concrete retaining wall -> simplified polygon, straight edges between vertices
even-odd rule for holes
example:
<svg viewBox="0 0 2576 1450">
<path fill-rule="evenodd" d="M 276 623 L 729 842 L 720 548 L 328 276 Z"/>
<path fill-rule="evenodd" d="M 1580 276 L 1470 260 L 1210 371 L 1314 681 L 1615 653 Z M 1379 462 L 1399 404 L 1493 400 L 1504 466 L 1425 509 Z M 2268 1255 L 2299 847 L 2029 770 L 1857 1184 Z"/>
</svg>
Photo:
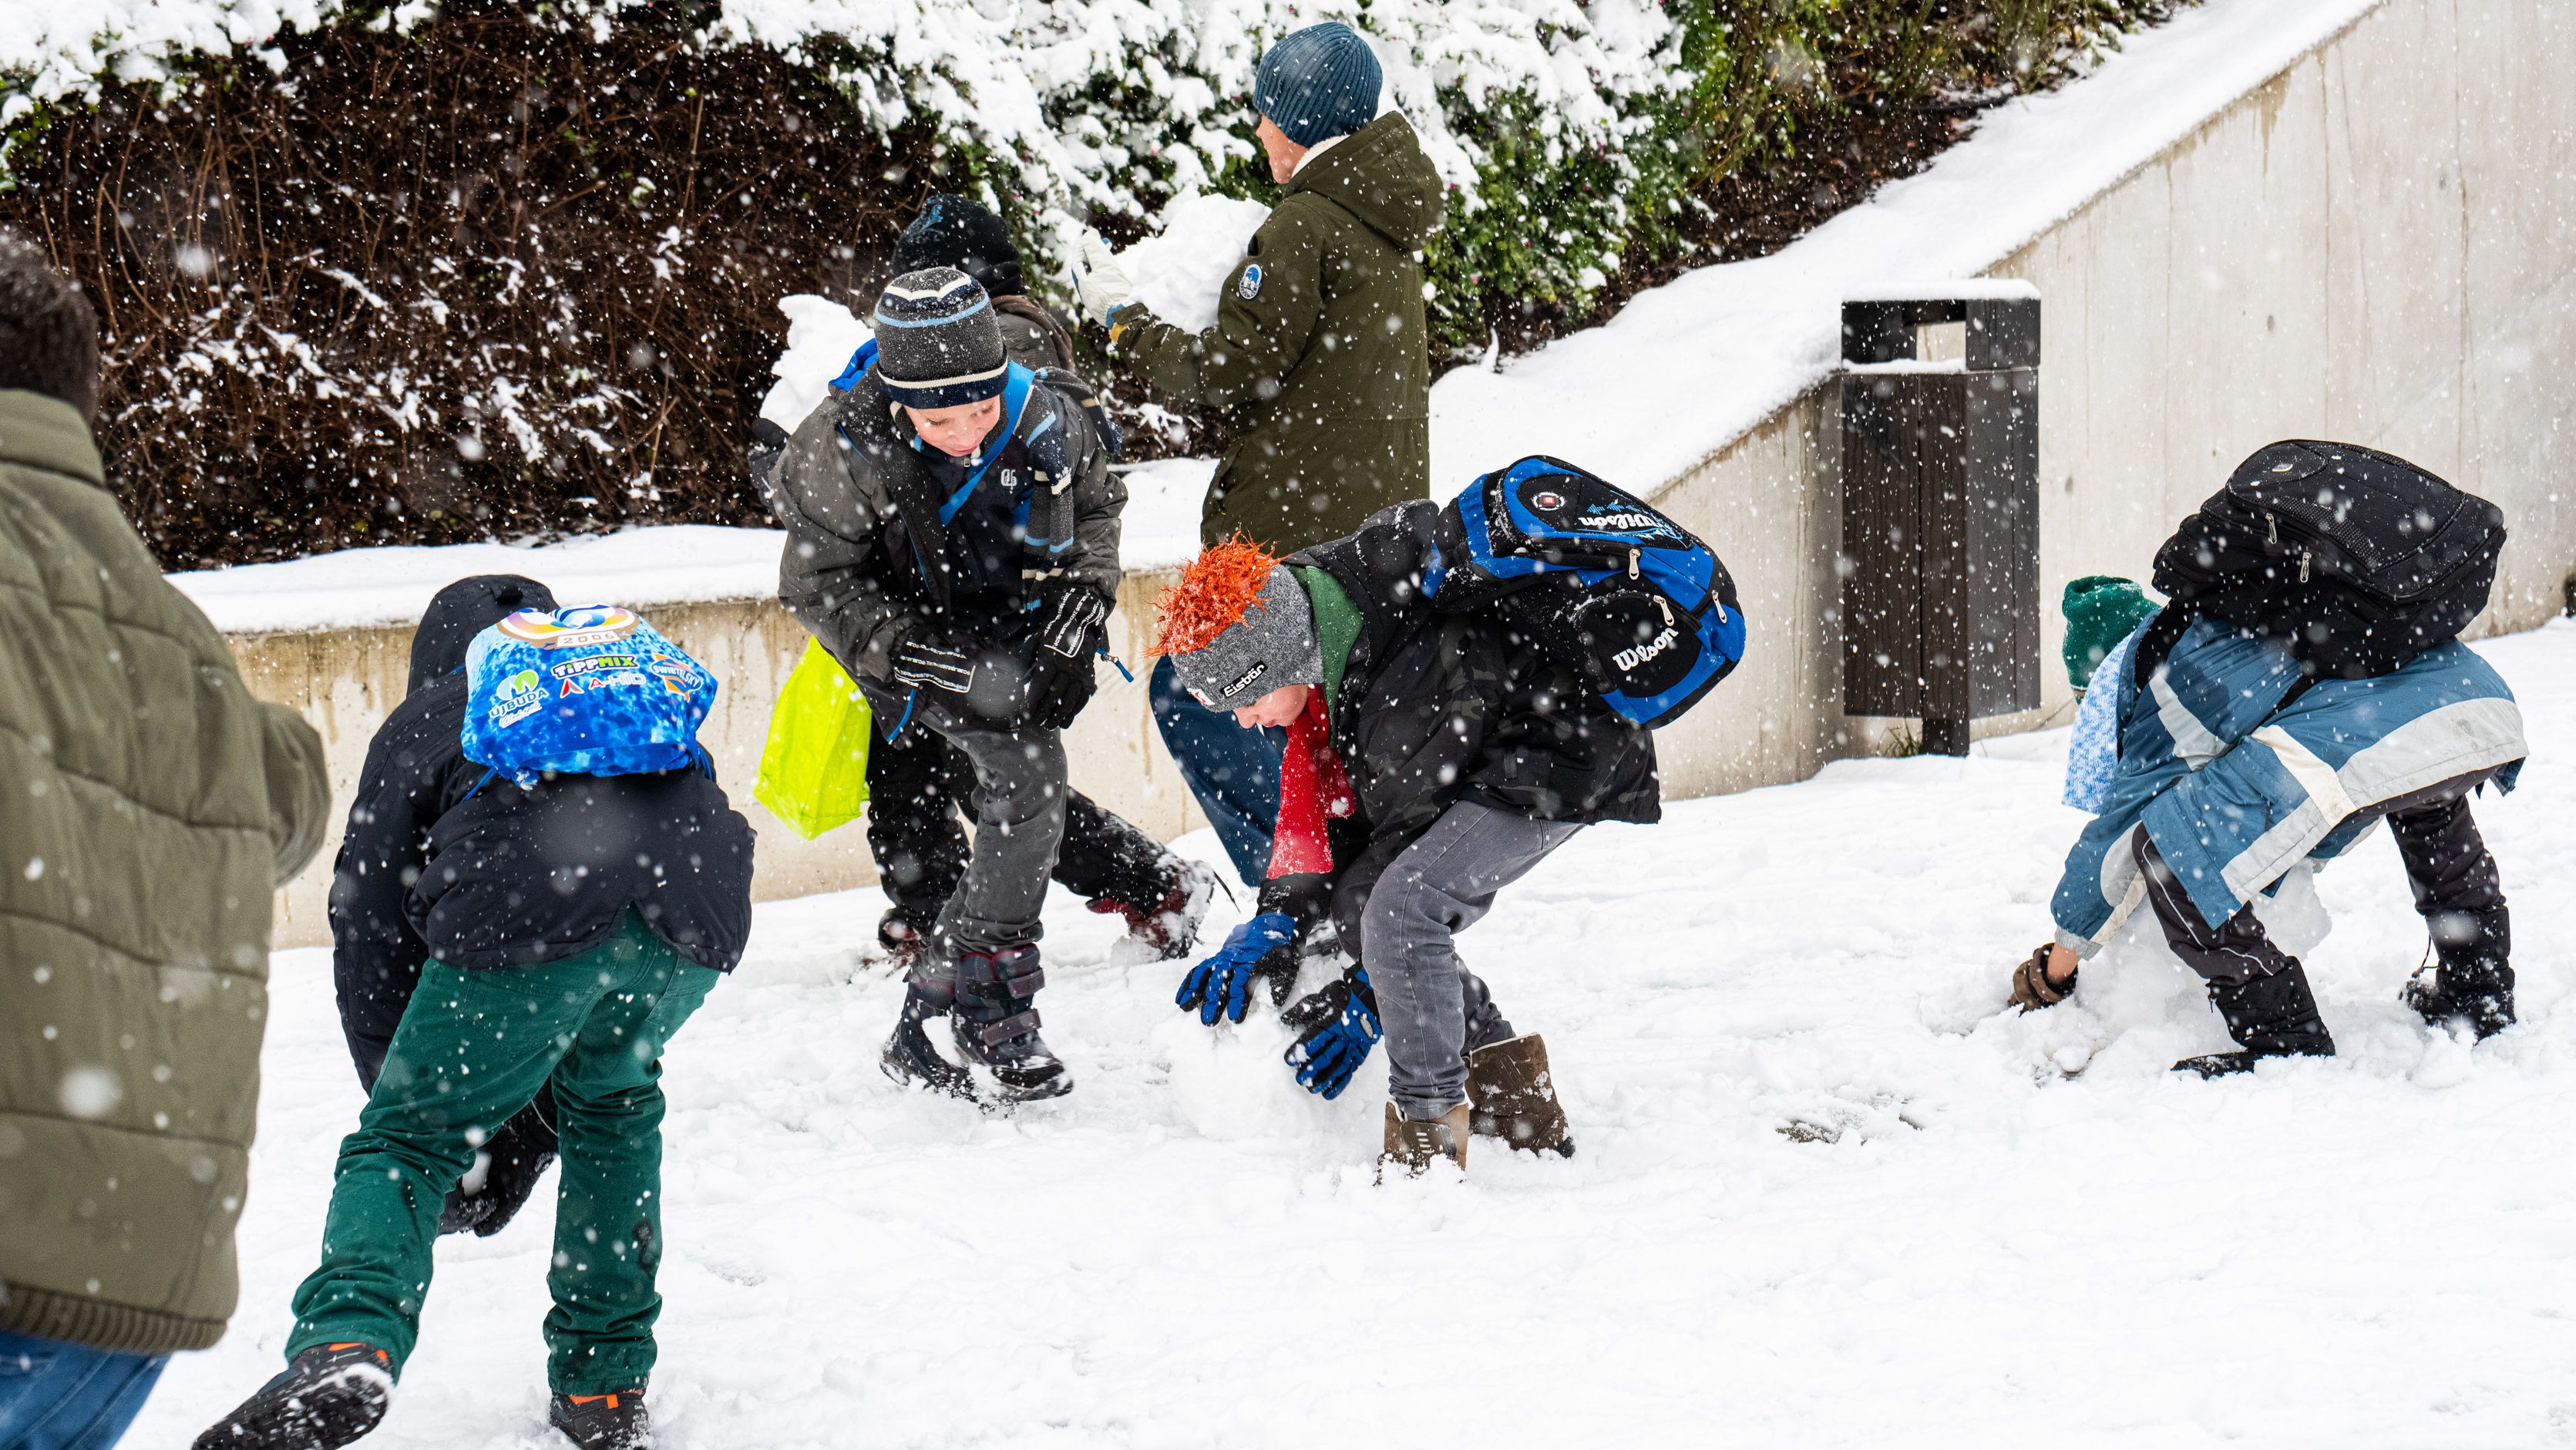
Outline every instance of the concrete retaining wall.
<svg viewBox="0 0 2576 1450">
<path fill-rule="evenodd" d="M 2576 9 L 2558 0 L 2388 0 L 1992 270 L 2037 284 L 2044 299 L 2041 433 L 2043 580 L 2051 661 L 2062 630 L 2053 603 L 2064 580 L 2092 572 L 2142 575 L 2173 521 L 2216 488 L 2235 459 L 2280 436 L 2340 437 L 2406 454 L 2503 506 L 2514 534 L 2484 630 L 2529 628 L 2557 609 L 2576 557 L 2576 448 L 2559 399 L 2576 373 L 2576 189 L 2561 148 L 2576 127 Z M 1852 720 L 1841 713 L 1837 386 L 1823 385 L 1672 482 L 1660 500 L 1725 555 L 1757 630 L 1757 647 L 1729 683 L 1660 740 L 1669 795 L 1698 795 L 1801 779 L 1835 756 L 1878 748 L 1898 722 Z M 801 631 L 769 600 L 646 607 L 654 622 L 725 681 L 707 737 L 732 792 L 760 830 L 759 893 L 766 898 L 864 884 L 874 875 L 857 827 L 803 843 L 748 800 L 770 700 L 804 644 Z M 344 806 L 374 727 L 401 692 L 407 629 L 237 637 L 233 643 L 256 692 L 300 707 L 323 733 Z M 1165 837 L 1200 824 L 1147 718 L 1142 686 L 1111 679 L 1071 736 L 1075 786 Z M 317 869 L 282 893 L 281 945 L 321 941 L 327 872 Z M 1127 579 L 1113 626 L 1121 655 L 1141 662 L 1149 603 L 1168 575 Z M 1989 734 L 2061 718 L 2070 695 L 2054 668 L 2042 711 L 1980 725 Z"/>
</svg>

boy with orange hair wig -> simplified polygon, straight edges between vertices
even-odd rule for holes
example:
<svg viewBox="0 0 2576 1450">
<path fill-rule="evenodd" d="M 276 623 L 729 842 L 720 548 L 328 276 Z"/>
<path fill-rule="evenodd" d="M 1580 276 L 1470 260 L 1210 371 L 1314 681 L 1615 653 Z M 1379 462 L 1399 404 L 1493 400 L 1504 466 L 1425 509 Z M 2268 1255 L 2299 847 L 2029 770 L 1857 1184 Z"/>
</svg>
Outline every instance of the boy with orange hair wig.
<svg viewBox="0 0 2576 1450">
<path fill-rule="evenodd" d="M 1425 499 L 1381 510 L 1354 535 L 1277 559 L 1237 536 L 1200 554 L 1158 607 L 1156 648 L 1198 703 L 1249 729 L 1287 730 L 1275 832 L 1257 914 L 1185 977 L 1177 1001 L 1207 1022 L 1243 1019 L 1252 983 L 1266 977 L 1273 1005 L 1285 1001 L 1303 959 L 1334 943 L 1357 963 L 1281 1014 L 1300 1034 L 1285 1056 L 1303 1086 L 1329 1099 L 1342 1093 L 1381 1035 L 1388 1041 L 1389 1087 L 1383 1158 L 1417 1172 L 1442 1155 L 1463 1167 L 1470 1132 L 1496 1135 L 1516 1149 L 1573 1151 L 1540 1037 L 1518 1035 L 1455 951 L 1454 936 L 1488 912 L 1498 894 L 1590 822 L 1659 820 L 1658 778 L 1651 734 L 1613 711 L 1588 684 L 1488 611 L 1437 609 L 1426 583 L 1438 574 L 1440 508 Z"/>
</svg>

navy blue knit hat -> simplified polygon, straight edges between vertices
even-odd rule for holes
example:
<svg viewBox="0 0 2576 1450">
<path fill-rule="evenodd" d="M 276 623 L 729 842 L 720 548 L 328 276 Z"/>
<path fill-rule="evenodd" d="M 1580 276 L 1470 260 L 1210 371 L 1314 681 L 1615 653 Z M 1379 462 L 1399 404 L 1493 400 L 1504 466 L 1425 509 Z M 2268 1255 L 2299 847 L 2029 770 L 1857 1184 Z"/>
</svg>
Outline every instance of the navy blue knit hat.
<svg viewBox="0 0 2576 1450">
<path fill-rule="evenodd" d="M 1001 395 L 1007 380 L 1008 358 L 993 307 L 982 286 L 955 268 L 937 267 L 901 274 L 888 283 L 870 320 L 878 347 L 873 373 L 881 390 L 895 403 L 924 410 L 961 406 Z"/>
<path fill-rule="evenodd" d="M 1308 148 L 1329 138 L 1358 132 L 1376 117 L 1383 76 L 1380 63 L 1366 42 L 1355 32 L 1340 22 L 1323 22 L 1291 33 L 1270 48 L 1258 67 L 1252 105 L 1294 143 Z"/>
<path fill-rule="evenodd" d="M 929 196 L 921 213 L 899 235 L 893 253 L 893 272 L 904 273 L 935 267 L 953 267 L 973 277 L 993 296 L 1027 293 L 1021 259 L 1001 218 L 975 201 L 958 194 L 944 193 Z"/>
</svg>

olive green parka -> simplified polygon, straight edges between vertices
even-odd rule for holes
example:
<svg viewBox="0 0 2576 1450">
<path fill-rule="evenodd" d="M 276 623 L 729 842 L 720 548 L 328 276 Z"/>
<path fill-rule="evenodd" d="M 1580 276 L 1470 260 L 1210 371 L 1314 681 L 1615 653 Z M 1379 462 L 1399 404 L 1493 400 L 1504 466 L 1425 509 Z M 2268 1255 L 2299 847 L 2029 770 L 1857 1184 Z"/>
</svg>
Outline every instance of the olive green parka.
<svg viewBox="0 0 2576 1450">
<path fill-rule="evenodd" d="M 237 1300 L 234 1228 L 243 1204 L 258 1092 L 273 891 L 308 863 L 325 838 L 329 800 L 320 739 L 294 711 L 252 698 L 222 638 L 194 605 L 166 581 L 109 494 L 88 426 L 72 406 L 30 391 L 0 390 L 0 1166 L 0 1329 L 139 1355 L 202 1348 L 219 1340 Z"/>
<path fill-rule="evenodd" d="M 1429 493 L 1428 348 L 1423 269 L 1417 255 L 1444 215 L 1444 187 L 1407 120 L 1392 111 L 1305 160 L 1224 286 L 1216 324 L 1204 333 L 1183 332 L 1137 307 L 1118 314 L 1112 345 L 1156 391 L 1192 405 L 1247 408 L 1253 422 L 1218 463 L 1202 512 L 1202 542 L 1213 545 L 1238 530 L 1280 554 L 1353 533 L 1373 512 Z"/>
</svg>

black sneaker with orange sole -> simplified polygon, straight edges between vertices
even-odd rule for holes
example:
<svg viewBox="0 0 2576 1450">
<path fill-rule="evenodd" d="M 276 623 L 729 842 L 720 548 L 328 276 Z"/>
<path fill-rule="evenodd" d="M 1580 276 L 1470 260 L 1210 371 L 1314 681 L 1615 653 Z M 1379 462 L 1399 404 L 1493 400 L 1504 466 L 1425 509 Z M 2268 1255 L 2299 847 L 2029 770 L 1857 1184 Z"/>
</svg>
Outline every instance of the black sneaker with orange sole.
<svg viewBox="0 0 2576 1450">
<path fill-rule="evenodd" d="M 582 1450 L 648 1450 L 654 1444 L 642 1389 L 593 1395 L 554 1395 L 549 1408 L 549 1423 Z"/>
<path fill-rule="evenodd" d="M 364 1343 L 344 1342 L 309 1347 L 293 1356 L 287 1368 L 193 1442 L 193 1450 L 334 1450 L 369 1434 L 384 1417 L 395 1381 L 386 1352 Z"/>
</svg>

